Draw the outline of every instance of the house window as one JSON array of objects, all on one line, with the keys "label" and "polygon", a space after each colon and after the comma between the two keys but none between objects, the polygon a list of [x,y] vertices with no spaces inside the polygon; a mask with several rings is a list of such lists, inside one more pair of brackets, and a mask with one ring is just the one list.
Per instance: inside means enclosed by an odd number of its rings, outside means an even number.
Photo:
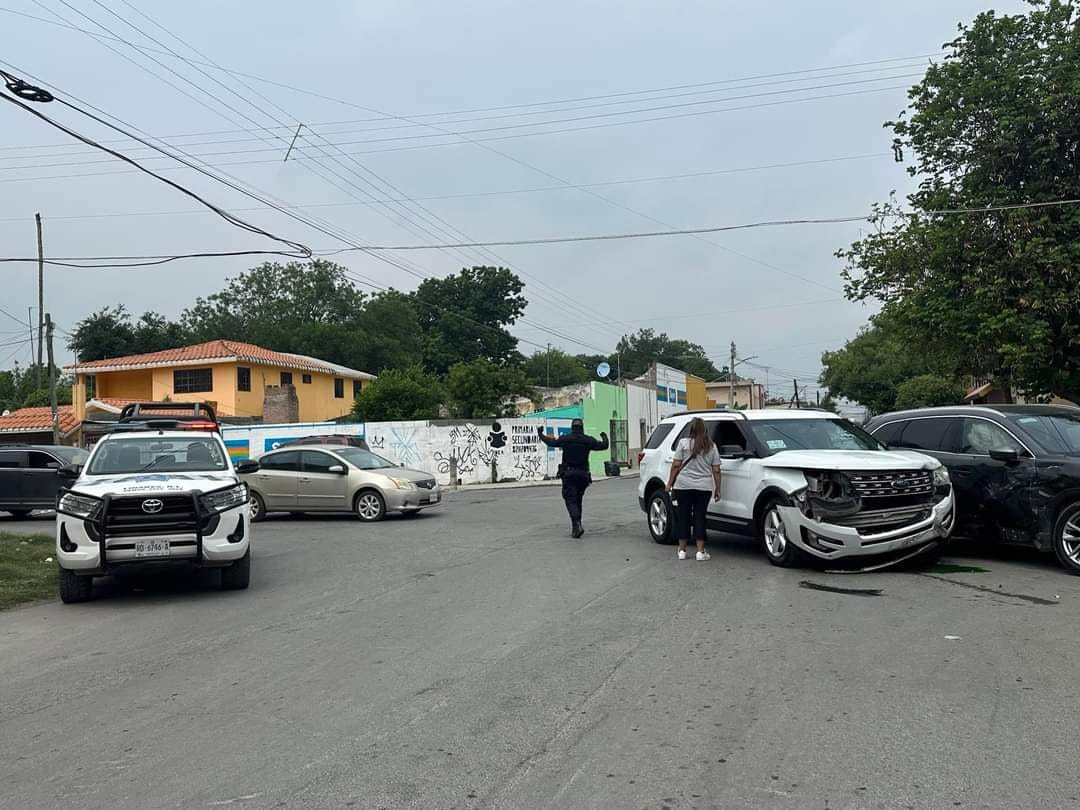
[{"label": "house window", "polygon": [[291,372],[281,372],[280,377],[280,383],[282,386],[291,385],[293,384],[293,376]]},{"label": "house window", "polygon": [[86,393],[86,399],[92,399],[96,398],[97,392],[96,375],[88,375],[85,377]]},{"label": "house window", "polygon": [[334,379],[334,394],[335,398],[344,398],[344,379]]},{"label": "house window", "polygon": [[359,396],[362,390],[362,383],[358,380],[353,380],[353,395],[354,399]]},{"label": "house window", "polygon": [[202,369],[180,369],[174,370],[174,382],[173,389],[176,394],[213,392],[213,371],[210,367]]},{"label": "house window", "polygon": [[251,392],[251,369],[244,367],[238,367],[237,372],[237,385],[238,391],[247,392]]},{"label": "house window", "polygon": [[302,374],[302,384],[312,384],[312,374]]}]

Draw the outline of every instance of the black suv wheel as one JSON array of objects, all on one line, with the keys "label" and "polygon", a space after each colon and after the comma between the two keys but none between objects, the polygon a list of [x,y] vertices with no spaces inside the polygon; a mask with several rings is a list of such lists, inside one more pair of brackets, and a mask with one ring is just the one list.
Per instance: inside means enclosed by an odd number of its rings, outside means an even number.
[{"label": "black suv wheel", "polygon": [[1053,539],[1053,547],[1060,563],[1071,573],[1080,575],[1080,502],[1076,502],[1065,507],[1060,513],[1055,524]]}]

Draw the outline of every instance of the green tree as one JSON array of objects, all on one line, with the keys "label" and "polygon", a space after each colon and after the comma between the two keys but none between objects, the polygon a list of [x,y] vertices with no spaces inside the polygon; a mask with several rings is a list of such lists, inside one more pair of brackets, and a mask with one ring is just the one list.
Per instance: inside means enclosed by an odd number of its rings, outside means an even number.
[{"label": "green tree", "polygon": [[458,363],[450,368],[446,382],[450,411],[454,417],[474,419],[515,415],[512,399],[523,396],[532,398],[536,395],[521,368],[495,365],[484,357],[465,363]]},{"label": "green tree", "polygon": [[67,342],[68,348],[77,354],[79,361],[86,362],[134,354],[157,351],[184,345],[186,336],[180,324],[169,321],[158,313],[146,312],[133,324],[131,315],[122,304],[114,307],[106,307],[93,313],[77,323]]},{"label": "green tree", "polygon": [[931,374],[924,374],[909,379],[899,384],[896,390],[895,408],[898,410],[961,404],[965,392],[963,387],[957,381]]},{"label": "green tree", "polygon": [[841,349],[822,354],[823,371],[819,380],[834,397],[842,397],[865,406],[872,414],[879,414],[895,409],[898,385],[910,379],[933,371],[947,378],[955,378],[952,366],[953,360],[946,355],[934,353],[917,345],[892,316],[880,315],[871,319],[871,323]]},{"label": "green tree", "polygon": [[443,278],[434,278],[423,281],[412,295],[423,340],[424,364],[430,372],[442,375],[454,364],[483,358],[497,365],[516,365],[523,359],[517,349],[517,340],[505,329],[523,315],[527,302],[523,294],[525,284],[509,269],[479,266],[464,269],[458,274]]},{"label": "green tree", "polygon": [[353,412],[356,416],[366,421],[383,421],[429,419],[437,417],[439,405],[444,401],[445,391],[439,380],[425,373],[421,366],[415,365],[406,368],[385,370],[356,397]]},{"label": "green tree", "polygon": [[838,254],[846,263],[845,276],[849,298],[881,300],[884,312],[902,320],[921,346],[947,345],[966,373],[994,377],[1007,392],[1013,385],[1026,393],[1053,393],[1080,403],[1080,293],[1075,272],[1080,263],[1080,205],[1063,205],[980,212],[984,207],[1035,204],[1075,198],[1080,170],[1080,33],[1075,5],[1057,0],[1031,0],[1027,14],[1000,16],[990,10],[960,28],[945,60],[930,66],[923,80],[909,92],[910,114],[890,123],[898,153],[915,156],[910,172],[920,183],[908,199],[910,212],[901,214],[894,200],[875,208],[873,233]]},{"label": "green tree", "polygon": [[[673,367],[710,381],[716,378],[720,373],[699,344],[680,339],[673,339],[664,333],[657,333],[652,329],[641,329],[636,334],[623,336],[618,343],[615,354],[621,357],[621,370],[624,378],[635,378],[645,373],[654,361]],[[616,368],[616,361],[610,364]]]},{"label": "green tree", "polygon": [[401,295],[393,293],[369,299],[353,286],[342,266],[320,259],[305,263],[265,263],[229,281],[223,290],[197,302],[182,314],[182,323],[193,343],[224,338],[254,343],[274,350],[311,356],[366,371],[387,365],[406,366],[418,361],[420,340],[414,310]]},{"label": "green tree", "polygon": [[[51,405],[48,388],[36,389],[38,365],[34,364],[24,369],[17,365],[12,370],[0,371],[0,413],[6,410],[12,411],[25,407],[42,407]],[[58,405],[71,405],[72,398],[70,381],[59,378],[57,387]],[[41,376],[43,381],[47,381],[47,370],[43,368]]]},{"label": "green tree", "polygon": [[580,384],[592,378],[589,369],[576,358],[560,350],[552,349],[535,353],[525,361],[525,371],[529,384],[539,387],[543,386],[558,387]]},{"label": "green tree", "polygon": [[822,398],[819,405],[823,409],[838,414],[840,413],[837,402],[831,392],[827,392]]}]

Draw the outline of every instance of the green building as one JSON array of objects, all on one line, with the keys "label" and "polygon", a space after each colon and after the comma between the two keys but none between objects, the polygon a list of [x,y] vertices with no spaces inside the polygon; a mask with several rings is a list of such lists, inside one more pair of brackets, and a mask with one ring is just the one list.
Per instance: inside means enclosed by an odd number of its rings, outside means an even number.
[{"label": "green building", "polygon": [[581,418],[586,434],[599,438],[601,432],[607,433],[611,442],[609,450],[590,454],[590,471],[595,476],[605,476],[604,463],[612,459],[627,467],[629,463],[627,440],[627,406],[626,393],[624,387],[598,382],[591,382],[589,394],[576,404],[526,414],[526,418],[567,419]]}]

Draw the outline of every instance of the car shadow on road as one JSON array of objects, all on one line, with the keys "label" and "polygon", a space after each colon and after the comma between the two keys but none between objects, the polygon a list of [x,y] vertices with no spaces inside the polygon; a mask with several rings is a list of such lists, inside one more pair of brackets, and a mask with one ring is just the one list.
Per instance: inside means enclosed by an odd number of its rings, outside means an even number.
[{"label": "car shadow on road", "polygon": [[[365,521],[361,520],[353,514],[347,513],[268,513],[263,521],[259,525],[272,525],[276,523],[297,523],[318,522],[347,523],[361,525],[365,525]],[[432,519],[435,515],[423,511],[411,515],[387,514],[383,520],[376,523],[387,523],[397,521],[413,522]]]}]

